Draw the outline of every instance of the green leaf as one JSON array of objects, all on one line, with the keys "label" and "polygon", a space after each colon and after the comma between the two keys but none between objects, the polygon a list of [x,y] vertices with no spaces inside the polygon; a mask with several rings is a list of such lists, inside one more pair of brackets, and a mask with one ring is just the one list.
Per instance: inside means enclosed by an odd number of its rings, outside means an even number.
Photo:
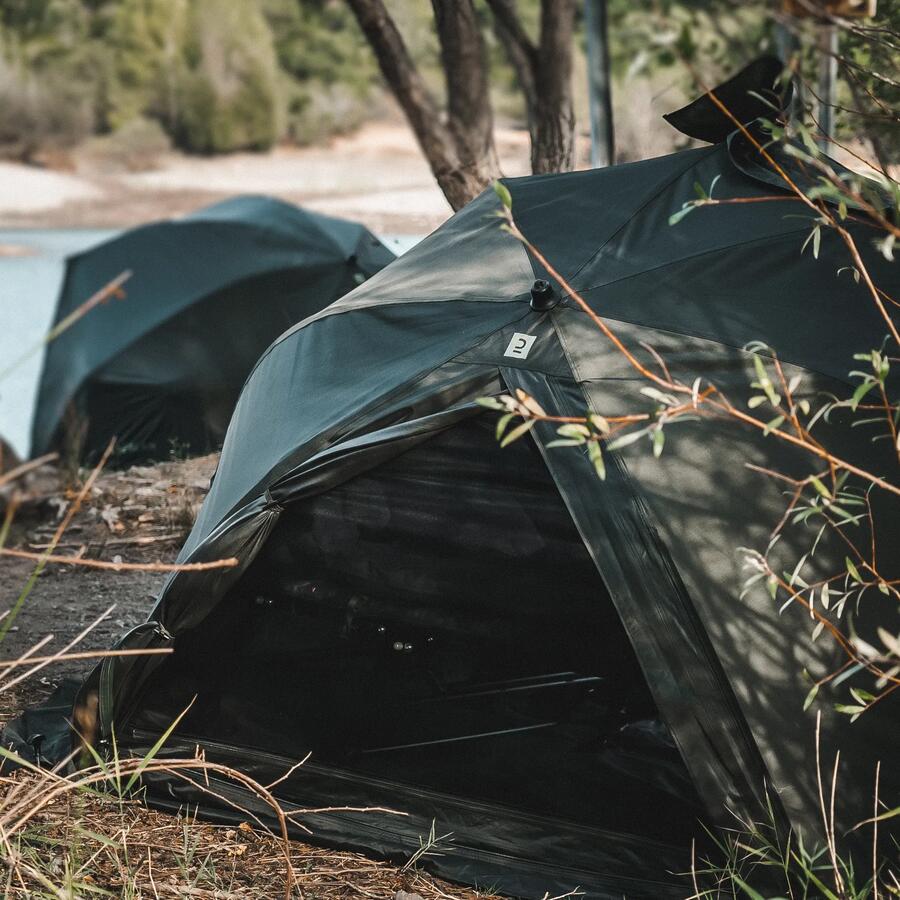
[{"label": "green leaf", "polygon": [[865,711],[867,707],[863,706],[842,704],[835,704],[834,708],[837,712],[855,717]]},{"label": "green leaf", "polygon": [[761,385],[763,385],[770,382],[770,380],[764,364],[762,360],[758,355],[754,355],[753,360],[755,370]]},{"label": "green leaf", "polygon": [[646,433],[648,429],[644,428],[624,434],[611,441],[608,445],[608,450],[616,450],[627,446],[641,439]]},{"label": "green leaf", "polygon": [[767,399],[765,395],[755,395],[749,399],[747,404],[748,408],[752,409],[756,408],[764,403]]},{"label": "green leaf", "polygon": [[804,711],[808,710],[814,701],[819,691],[820,684],[814,684],[806,696],[803,706]]},{"label": "green leaf", "polygon": [[196,696],[175,719],[154,744],[135,769],[125,786],[123,794],[128,794],[139,778],[142,772],[156,756],[165,743],[181,721],[194,704]]},{"label": "green leaf", "polygon": [[494,397],[481,397],[476,399],[476,404],[485,408],[496,410],[503,410],[504,406]]},{"label": "green leaf", "polygon": [[801,249],[801,254],[803,253],[808,245],[812,243],[813,258],[818,259],[821,241],[821,225],[816,224],[811,231],[809,235],[804,242]]},{"label": "green leaf", "polygon": [[648,397],[657,401],[665,406],[670,406],[674,405],[678,402],[672,395],[664,393],[652,387],[644,387],[640,389],[640,393]]},{"label": "green leaf", "polygon": [[861,704],[867,705],[876,699],[876,696],[871,693],[860,688],[851,688],[850,692],[854,699]]},{"label": "green leaf", "polygon": [[827,499],[832,499],[832,495],[822,481],[816,476],[810,476],[810,481],[820,495]]},{"label": "green leaf", "polygon": [[512,429],[503,439],[500,443],[502,449],[529,432],[537,423],[537,420],[529,419]]},{"label": "green leaf", "polygon": [[499,180],[495,180],[493,183],[493,188],[502,205],[508,210],[512,210],[512,198],[509,189]]},{"label": "green leaf", "polygon": [[652,440],[653,442],[653,454],[655,458],[659,458],[661,455],[664,447],[665,439],[664,429],[660,428],[654,432]]},{"label": "green leaf", "polygon": [[751,900],[767,900],[764,896],[747,884],[735,874],[731,873],[731,878],[734,882],[744,893]]},{"label": "green leaf", "polygon": [[765,427],[763,431],[764,436],[768,436],[773,431],[779,428],[784,422],[786,418],[782,415],[778,415],[766,423]]},{"label": "green leaf", "polygon": [[567,423],[562,425],[557,429],[557,433],[562,437],[566,438],[579,439],[583,441],[590,436],[590,429],[585,425],[577,423]]},{"label": "green leaf", "polygon": [[858,583],[862,583],[862,579],[856,566],[849,557],[845,557],[845,564],[848,572],[853,580]]},{"label": "green leaf", "polygon": [[695,208],[693,201],[688,203],[685,203],[682,209],[669,216],[668,223],[671,227],[677,224]]},{"label": "green leaf", "polygon": [[589,458],[593,464],[596,474],[601,480],[605,480],[606,476],[606,471],[605,462],[601,446],[598,441],[591,441],[588,446],[588,454]]},{"label": "green leaf", "polygon": [[585,442],[584,440],[570,439],[560,439],[548,442],[545,446],[549,449],[552,448],[567,447],[582,446]]},{"label": "green leaf", "polygon": [[606,418],[598,414],[593,413],[589,415],[589,420],[597,432],[605,436],[609,434],[611,430],[610,424]]},{"label": "green leaf", "polygon": [[851,407],[854,412],[856,411],[861,400],[875,385],[875,381],[867,381],[859,385],[854,392],[851,401]]},{"label": "green leaf", "polygon": [[515,415],[512,413],[507,413],[498,419],[495,431],[495,439],[500,441],[509,423]]}]

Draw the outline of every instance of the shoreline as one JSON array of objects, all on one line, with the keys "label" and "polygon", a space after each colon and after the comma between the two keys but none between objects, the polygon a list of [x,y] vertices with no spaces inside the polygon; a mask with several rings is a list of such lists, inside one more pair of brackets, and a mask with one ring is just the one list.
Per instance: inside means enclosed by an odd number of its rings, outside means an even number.
[{"label": "shoreline", "polygon": [[[244,152],[212,157],[189,156],[173,152],[161,156],[156,167],[139,172],[99,170],[97,164],[73,154],[73,171],[60,171],[0,160],[0,230],[26,229],[123,228],[186,213],[237,194],[268,194],[324,214],[358,220],[377,233],[425,234],[433,230],[453,213],[436,182],[409,129],[404,123],[368,123],[352,135],[335,138],[326,145],[306,147],[280,146],[265,154]],[[528,132],[511,129],[497,129],[497,145],[505,175],[526,174],[529,168]]]}]

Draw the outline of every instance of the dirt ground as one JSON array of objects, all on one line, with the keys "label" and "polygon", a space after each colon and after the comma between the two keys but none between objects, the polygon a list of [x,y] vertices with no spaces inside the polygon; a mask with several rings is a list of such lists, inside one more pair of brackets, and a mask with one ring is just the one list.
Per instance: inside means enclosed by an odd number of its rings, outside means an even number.
[{"label": "dirt ground", "polygon": [[[57,554],[133,563],[172,563],[189,530],[204,496],[218,456],[208,456],[102,473],[58,545]],[[143,571],[109,571],[65,565],[47,565],[0,647],[0,655],[7,660],[19,656],[49,634],[54,637],[39,653],[45,656],[58,650],[111,608],[111,612],[78,644],[78,651],[110,648],[122,633],[146,619],[166,574]],[[76,493],[76,486],[67,486],[65,474],[50,464],[38,470],[17,485],[19,504],[6,547],[39,553],[45,549]],[[5,722],[11,713],[49,693],[62,677],[82,675],[93,662],[59,662],[0,695],[0,720]],[[0,556],[0,612],[13,608],[35,565],[33,561]],[[9,488],[0,498],[0,510],[10,501],[14,492]]]},{"label": "dirt ground", "polygon": [[[5,897],[34,897],[34,882],[28,879],[29,866],[53,879],[74,870],[86,897],[95,888],[125,897],[266,898],[284,896],[286,870],[285,845],[250,821],[237,828],[218,826],[150,810],[131,800],[121,804],[114,796],[77,790],[44,804],[48,786],[41,777],[19,772],[7,777],[0,770],[0,818],[6,831],[18,804],[42,810],[30,822],[28,834],[41,836],[37,845],[24,841],[19,859],[21,872],[0,862],[0,889]],[[215,455],[102,473],[54,553],[107,561],[148,564],[173,562],[202,502],[217,461]],[[112,608],[75,649],[82,651],[110,649],[125,631],[146,619],[166,575],[147,571],[107,571],[67,565],[47,565],[0,647],[0,659],[14,659],[50,634],[53,638],[37,652],[45,656],[57,651]],[[295,897],[330,898],[372,897],[393,900],[473,900],[486,895],[435,880],[418,866],[394,866],[353,853],[323,849],[294,840],[290,845]],[[51,464],[0,490],[0,519],[14,498],[18,505],[5,548],[39,553],[44,550],[81,486]],[[62,678],[85,675],[94,661],[66,661],[46,667],[19,684],[4,689],[11,676],[0,677],[0,725],[50,694]],[[13,608],[34,567],[33,561],[0,556],[0,612]]]}]

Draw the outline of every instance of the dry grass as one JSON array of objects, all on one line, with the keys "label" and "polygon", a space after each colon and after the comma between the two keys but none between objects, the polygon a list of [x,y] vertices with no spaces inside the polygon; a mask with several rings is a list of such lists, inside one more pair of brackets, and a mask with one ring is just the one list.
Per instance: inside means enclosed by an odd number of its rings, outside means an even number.
[{"label": "dry grass", "polygon": [[[437,881],[419,870],[429,854],[398,867],[352,853],[323,849],[286,838],[288,819],[270,792],[241,773],[203,760],[101,759],[95,755],[95,763],[67,776],[33,767],[0,773],[0,890],[9,898],[54,897],[67,900],[84,897],[333,898],[357,897],[394,898],[400,891],[429,900],[488,896]],[[0,497],[10,528],[8,535],[31,549],[16,554],[35,558],[49,569],[39,580],[50,589],[59,578],[54,549],[63,550],[67,569],[76,569],[82,585],[100,556],[113,557],[116,571],[96,570],[93,579],[122,580],[124,570],[142,569],[152,573],[165,567],[150,556],[173,553],[191,524],[215,464],[215,456],[116,472],[97,469],[80,484],[66,485],[63,474],[52,465],[30,466],[6,475],[7,489]],[[268,801],[281,827],[275,835],[249,814],[239,826],[216,826],[190,817],[149,810],[140,802],[138,774],[161,770],[204,787],[204,770],[236,783]],[[47,664],[71,663],[100,655],[93,647],[115,607],[111,607],[70,638],[61,622],[32,617],[30,648],[0,664],[0,721],[7,721],[24,705],[46,694],[51,682],[45,676]],[[33,638],[45,624],[67,641],[54,655],[54,637]],[[142,561],[120,564],[119,547]],[[36,609],[23,604],[24,620]],[[302,815],[289,820],[302,829]],[[108,646],[105,632],[98,647]]]},{"label": "dry grass", "polygon": [[[219,826],[147,809],[140,802],[82,787],[60,796],[35,815],[17,837],[5,839],[7,860],[2,888],[8,898],[113,896],[132,898],[194,897],[203,898],[260,898],[285,896],[285,846],[281,840],[247,821],[238,826]],[[416,869],[406,870],[353,853],[319,848],[292,840],[289,845],[293,883],[290,896],[307,898],[392,897],[399,891],[412,892],[427,900],[489,896],[442,883]],[[7,809],[21,793],[41,794],[47,787],[40,781],[48,776],[20,771],[0,779],[0,809]],[[42,875],[61,892],[53,892],[35,873]]]}]

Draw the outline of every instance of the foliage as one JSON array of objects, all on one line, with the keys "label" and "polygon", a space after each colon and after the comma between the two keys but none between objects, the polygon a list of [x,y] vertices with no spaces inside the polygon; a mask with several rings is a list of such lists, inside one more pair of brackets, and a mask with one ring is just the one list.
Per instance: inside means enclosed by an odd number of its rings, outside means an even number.
[{"label": "foliage", "polygon": [[135,120],[157,121],[171,139],[187,151],[208,153],[239,149],[265,149],[284,136],[303,143],[357,126],[370,110],[374,67],[343,4],[330,0],[37,0],[10,0],[0,6],[0,154],[28,160],[47,147],[71,148],[93,132],[118,132]]},{"label": "foliage", "polygon": [[312,143],[334,134],[346,133],[359,126],[369,112],[369,101],[376,70],[372,59],[345,5],[317,0],[300,5],[296,0],[265,0],[262,9],[273,35],[280,71],[280,85],[283,97],[284,117],[283,134],[298,144]]},{"label": "foliage", "polygon": [[720,835],[708,834],[710,850],[695,861],[690,875],[696,890],[689,900],[784,900],[788,898],[822,898],[826,900],[876,900],[880,881],[887,896],[898,896],[896,877],[889,867],[871,874],[857,870],[849,854],[842,854],[844,842],[826,820],[827,839],[823,845],[810,848],[800,836],[790,833],[785,838],[776,826],[774,813],[770,805],[764,822],[737,822],[735,827]]},{"label": "foliage", "polygon": [[182,76],[179,87],[180,106],[175,134],[176,141],[188,149],[205,153],[224,152],[239,149],[265,150],[272,146],[279,136],[280,114],[277,78],[277,64],[271,33],[260,11],[249,5],[232,3],[228,0],[193,0],[185,52],[188,71]]},{"label": "foliage", "polygon": [[[209,12],[213,0],[6,0],[0,8],[0,154],[28,159],[46,147],[71,147],[92,131],[113,132],[137,117],[155,120],[186,150],[204,152],[241,147],[264,147],[283,137],[303,144],[354,128],[377,108],[372,99],[382,95],[374,59],[343,0],[233,0],[221,3],[222,17]],[[711,83],[763,51],[775,50],[777,34],[771,5],[730,0],[669,0],[651,5],[609,0],[611,51],[617,94],[628,91],[636,79],[660,79],[695,92],[689,74],[677,64],[684,54],[698,62]],[[882,164],[900,152],[897,110],[900,105],[900,86],[894,74],[898,44],[889,35],[900,33],[900,4],[881,3],[877,28],[861,25],[840,30],[841,75],[836,115],[839,138],[865,134]],[[430,5],[419,0],[387,0],[387,5],[430,89],[440,98],[443,85]],[[491,62],[491,80],[497,108],[521,123],[526,117],[517,77],[496,37],[485,0],[477,0]],[[800,39],[799,68],[806,86],[807,124],[815,114],[816,55],[811,49],[818,24],[790,22]],[[532,37],[536,34],[540,0],[518,0],[521,18]],[[212,34],[202,37],[197,30],[210,26]]]},{"label": "foliage", "polygon": [[111,133],[89,139],[84,146],[84,157],[96,168],[105,172],[113,171],[134,172],[148,171],[157,167],[160,161],[171,149],[171,141],[157,120],[136,116]]},{"label": "foliage", "polygon": [[26,160],[36,159],[40,154],[69,147],[85,139],[94,130],[94,118],[89,99],[78,87],[67,79],[55,74],[44,77],[39,77],[0,59],[0,156]]},{"label": "foliage", "polygon": [[[611,25],[618,39],[612,43],[613,65],[622,78],[656,70],[668,70],[695,92],[694,79],[682,64],[686,61],[700,66],[710,85],[763,52],[776,53],[785,42],[793,42],[791,64],[797,76],[800,123],[814,129],[820,116],[818,74],[822,58],[818,48],[823,21],[813,18],[801,20],[773,11],[771,6],[758,3],[741,4],[728,0],[665,0],[650,12],[618,0],[611,0]],[[896,78],[896,62],[900,47],[900,4],[882,1],[875,21],[837,20],[839,80],[834,115],[838,140],[867,139],[878,163],[883,167],[900,156],[900,83]]]}]

